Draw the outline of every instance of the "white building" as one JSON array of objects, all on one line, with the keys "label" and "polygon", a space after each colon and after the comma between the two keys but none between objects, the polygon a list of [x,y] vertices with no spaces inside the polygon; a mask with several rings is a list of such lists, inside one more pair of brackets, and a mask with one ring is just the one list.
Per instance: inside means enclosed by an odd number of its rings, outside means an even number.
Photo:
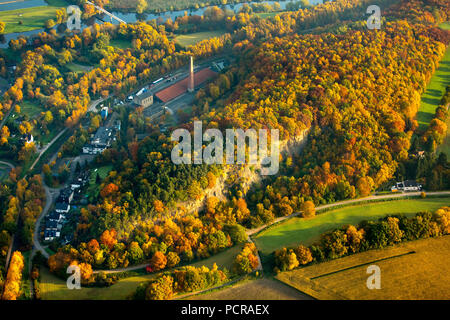
[{"label": "white building", "polygon": [[418,184],[416,181],[412,180],[405,180],[407,181],[398,182],[393,186],[391,187],[391,191],[418,191],[422,190],[422,185]]}]

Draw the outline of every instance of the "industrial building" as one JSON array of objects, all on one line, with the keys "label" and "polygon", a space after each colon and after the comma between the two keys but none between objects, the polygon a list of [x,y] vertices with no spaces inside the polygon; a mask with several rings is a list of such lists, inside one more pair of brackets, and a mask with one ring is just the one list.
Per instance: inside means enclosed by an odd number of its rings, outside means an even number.
[{"label": "industrial building", "polygon": [[218,73],[209,68],[205,68],[194,73],[194,64],[192,56],[190,62],[190,71],[188,77],[179,81],[172,85],[160,91],[155,94],[156,98],[165,103],[174,99],[178,97],[187,92],[192,92],[201,85],[207,81],[216,77]]},{"label": "industrial building", "polygon": [[144,108],[144,109],[152,105],[154,100],[153,95],[154,94],[150,91],[148,91],[141,93],[142,94],[136,96],[133,101],[136,104]]},{"label": "industrial building", "polygon": [[[187,92],[188,92],[188,85],[191,81],[190,80],[190,76],[155,94],[158,99],[165,103],[174,99]],[[205,68],[195,73],[193,77],[194,81],[194,89],[207,81],[216,77],[217,73],[209,68]]]}]

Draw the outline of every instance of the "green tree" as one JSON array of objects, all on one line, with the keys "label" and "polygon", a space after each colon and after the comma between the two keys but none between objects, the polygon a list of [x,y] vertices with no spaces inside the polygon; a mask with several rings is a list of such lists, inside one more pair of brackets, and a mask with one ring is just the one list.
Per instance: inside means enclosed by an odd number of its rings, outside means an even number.
[{"label": "green tree", "polygon": [[132,242],[129,247],[128,249],[130,260],[130,262],[135,264],[140,262],[143,261],[144,257],[144,253],[137,242]]},{"label": "green tree", "polygon": [[310,218],[315,216],[315,206],[313,202],[311,201],[305,201],[301,206],[302,216],[306,218]]},{"label": "green tree", "polygon": [[238,224],[233,224],[235,225],[225,225],[223,229],[224,231],[230,235],[230,237],[234,244],[242,243],[246,242],[248,237],[247,238],[246,230],[244,227]]},{"label": "green tree", "polygon": [[147,2],[147,0],[139,0],[137,1],[136,12],[139,13],[143,13],[146,9],[148,5]]},{"label": "green tree", "polygon": [[173,277],[165,275],[150,283],[151,284],[147,287],[146,294],[146,300],[168,300],[172,298],[173,294]]}]

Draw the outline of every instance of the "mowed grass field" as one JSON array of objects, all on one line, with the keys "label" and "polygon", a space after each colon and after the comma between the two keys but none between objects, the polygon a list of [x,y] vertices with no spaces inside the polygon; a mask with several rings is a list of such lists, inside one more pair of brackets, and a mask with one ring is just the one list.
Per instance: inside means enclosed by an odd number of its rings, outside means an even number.
[{"label": "mowed grass field", "polygon": [[[443,152],[449,157],[450,157],[450,130],[447,129],[447,134],[443,142],[439,147],[438,145],[437,151],[438,153]],[[447,22],[440,24],[439,27],[445,30],[450,30],[450,23],[448,20]],[[447,122],[446,120],[447,128],[450,128],[450,117],[447,117]]]},{"label": "mowed grass field", "polygon": [[[100,288],[96,287],[91,288],[83,287],[79,290],[69,290],[66,285],[65,281],[51,274],[48,268],[41,268],[41,274],[40,289],[43,300],[125,300],[130,297],[141,283],[146,282],[153,278],[158,274],[146,274],[128,277],[120,280],[115,284],[109,287]],[[237,245],[209,258],[191,264],[196,267],[205,266],[211,268],[215,262],[220,269],[226,268],[230,271],[235,256],[240,252],[243,246]]]},{"label": "mowed grass field", "polygon": [[442,23],[438,26],[441,28],[445,30],[450,30],[450,21],[448,21],[443,23]]},{"label": "mowed grass field", "polygon": [[93,69],[93,67],[79,64],[73,62],[65,65],[66,68],[73,72],[78,73],[84,73],[88,72]]},{"label": "mowed grass field", "polygon": [[282,12],[263,12],[259,13],[255,13],[255,15],[261,18],[265,19],[274,17],[281,13]]},{"label": "mowed grass field", "polygon": [[417,114],[417,120],[421,129],[426,129],[430,122],[434,116],[435,110],[439,105],[442,98],[445,92],[446,86],[450,84],[450,46],[448,46],[444,56],[440,62],[438,68],[435,72],[427,86],[426,90],[422,96],[421,100],[421,104],[419,110]]},{"label": "mowed grass field", "polygon": [[450,196],[445,198],[411,199],[388,201],[351,206],[320,213],[316,217],[308,219],[298,217],[294,217],[284,222],[258,234],[254,240],[263,257],[264,256],[270,255],[274,250],[301,244],[309,245],[320,238],[318,237],[325,232],[338,228],[347,224],[357,224],[365,220],[376,220],[389,214],[404,214],[410,216],[422,211],[434,211],[442,207],[450,204]]},{"label": "mowed grass field", "polygon": [[[24,100],[18,104],[20,107],[20,114],[22,115],[26,115],[31,119],[38,117],[41,113],[45,111],[44,107],[37,101]],[[14,112],[14,114],[18,115]]]},{"label": "mowed grass field", "polygon": [[448,116],[446,122],[447,128],[447,132],[446,136],[443,141],[441,145],[438,146],[437,150],[437,154],[441,153],[442,152],[446,154],[449,159],[450,157],[450,116]]},{"label": "mowed grass field", "polygon": [[132,45],[131,41],[127,40],[117,39],[113,39],[115,40],[111,40],[109,45],[113,47],[114,47],[122,49],[127,49],[132,47]]},{"label": "mowed grass field", "polygon": [[214,30],[216,31],[211,31],[192,33],[190,34],[180,35],[175,38],[175,41],[181,45],[182,46],[186,47],[197,44],[197,43],[210,38],[219,37],[225,34],[225,31],[219,30]]},{"label": "mowed grass field", "polygon": [[[442,237],[418,240],[379,250],[374,250],[299,269],[278,274],[276,278],[293,287],[318,299],[345,299],[378,300],[417,299],[421,300],[450,299],[450,266],[448,258],[450,254],[450,235]],[[371,275],[367,273],[367,267],[373,264],[380,268],[381,289],[375,289],[371,290],[367,288],[367,279]]]},{"label": "mowed grass field", "polygon": [[40,285],[41,295],[43,300],[124,300],[128,298],[133,294],[140,283],[151,280],[156,275],[154,274],[148,275],[134,276],[122,279],[112,286],[103,288],[91,287],[83,287],[79,290],[70,290],[68,289],[65,281],[55,276],[46,268],[41,268],[41,280]]},{"label": "mowed grass field", "polygon": [[310,300],[310,297],[287,285],[274,279],[268,278],[263,278],[261,279],[244,281],[223,289],[190,297],[185,300]]},{"label": "mowed grass field", "polygon": [[[5,22],[5,34],[9,33],[22,32],[43,28],[45,23],[49,19],[55,20],[56,14],[56,10],[62,7],[67,7],[68,3],[63,0],[47,0],[48,6],[44,6],[29,8],[5,11],[0,11],[0,21]],[[20,20],[23,23],[19,24]]]}]

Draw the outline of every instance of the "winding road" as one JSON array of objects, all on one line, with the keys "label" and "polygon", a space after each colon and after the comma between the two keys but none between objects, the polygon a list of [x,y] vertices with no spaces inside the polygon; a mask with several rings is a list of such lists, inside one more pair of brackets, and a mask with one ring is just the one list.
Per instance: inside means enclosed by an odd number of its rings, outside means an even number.
[{"label": "winding road", "polygon": [[29,259],[33,258],[36,251],[40,251],[44,257],[48,259],[49,255],[45,249],[41,244],[39,240],[39,231],[41,222],[45,216],[46,216],[50,209],[52,205],[53,201],[53,195],[49,188],[45,185],[44,186],[44,187],[46,195],[46,202],[45,206],[43,210],[37,219],[35,225],[35,229],[33,233],[33,249]]},{"label": "winding road", "polygon": [[5,165],[11,168],[12,169],[16,168],[15,167],[14,165],[8,162],[4,161],[0,161],[0,165],[1,164]]},{"label": "winding road", "polygon": [[[383,195],[373,195],[368,197],[355,199],[347,200],[325,205],[320,206],[316,207],[317,211],[345,205],[368,201],[375,201],[389,199],[395,199],[414,196],[420,196],[421,192],[409,192],[407,193],[403,193]],[[275,224],[294,217],[299,216],[302,212],[297,212],[288,216],[282,217],[276,219],[270,223],[257,228],[247,230],[248,240],[249,242],[253,242],[250,237],[267,228]],[[103,272],[107,274],[125,272],[130,271],[134,271],[145,268],[149,262],[124,268],[113,269],[107,270],[97,270],[93,272],[96,273]],[[34,238],[35,247],[37,247],[44,255],[44,256],[48,257],[48,254],[43,247],[39,243],[39,238]],[[428,192],[427,195],[450,195],[450,191],[438,191],[436,192]],[[259,265],[257,270],[263,271],[262,270],[261,260],[258,253]],[[38,228],[39,223],[36,223],[35,237],[37,236],[36,232]],[[46,186],[46,193],[48,188]],[[44,213],[40,218],[45,215]],[[48,210],[47,206],[46,204],[47,212]]]}]

